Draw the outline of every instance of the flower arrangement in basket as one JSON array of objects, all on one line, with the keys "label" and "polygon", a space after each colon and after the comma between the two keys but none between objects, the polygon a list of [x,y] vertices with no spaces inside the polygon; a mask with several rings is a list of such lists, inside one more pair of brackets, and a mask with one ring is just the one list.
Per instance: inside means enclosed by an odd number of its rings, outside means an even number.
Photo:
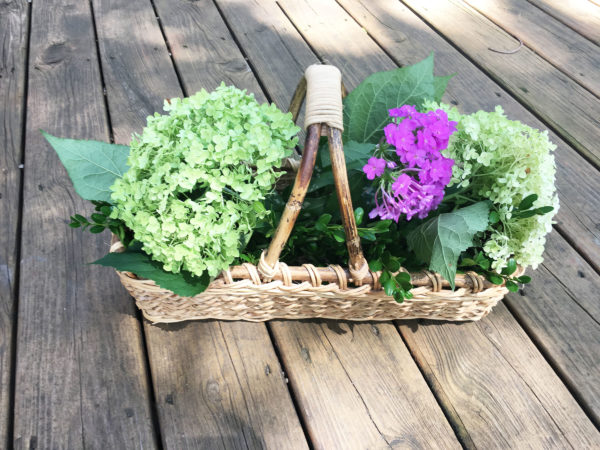
[{"label": "flower arrangement in basket", "polygon": [[[340,72],[333,66],[310,66],[295,93],[288,114],[233,87],[222,85],[210,94],[204,90],[188,98],[166,101],[164,115],[150,116],[142,133],[134,136],[129,147],[93,141],[78,141],[45,135],[66,168],[79,195],[96,205],[92,216],[72,215],[70,226],[99,233],[109,228],[113,235],[110,253],[95,263],[114,268],[146,317],[156,323],[205,318],[252,320],[321,317],[355,320],[418,318],[454,320],[479,320],[507,293],[530,281],[523,268],[540,264],[546,237],[559,204],[554,185],[555,167],[548,135],[504,116],[502,109],[465,115],[440,102],[449,78],[433,76],[433,55],[415,65],[371,75],[344,98]],[[306,95],[306,140],[300,157],[295,151],[299,129],[294,123]]]}]

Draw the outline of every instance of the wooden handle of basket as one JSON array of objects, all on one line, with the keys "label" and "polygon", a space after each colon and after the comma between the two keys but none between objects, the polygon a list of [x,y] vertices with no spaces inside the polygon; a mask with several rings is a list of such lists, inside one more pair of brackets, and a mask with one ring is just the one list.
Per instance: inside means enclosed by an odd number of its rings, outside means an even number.
[{"label": "wooden handle of basket", "polygon": [[316,160],[319,138],[324,130],[328,138],[332,168],[349,254],[349,268],[354,283],[360,285],[368,271],[368,265],[363,255],[353,210],[342,143],[343,118],[342,107],[342,96],[345,90],[341,80],[341,73],[336,67],[324,65],[313,65],[308,67],[305,74],[294,94],[290,108],[295,119],[298,114],[306,91],[306,103],[305,126],[308,130],[300,167],[291,193],[273,238],[268,249],[262,256],[258,268],[260,274],[269,280],[276,272],[278,259],[290,235],[306,195]]}]

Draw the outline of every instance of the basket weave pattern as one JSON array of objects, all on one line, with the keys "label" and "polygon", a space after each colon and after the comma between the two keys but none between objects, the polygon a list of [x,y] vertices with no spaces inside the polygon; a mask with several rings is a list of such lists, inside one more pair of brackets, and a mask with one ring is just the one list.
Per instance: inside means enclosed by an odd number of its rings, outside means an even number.
[{"label": "basket weave pattern", "polygon": [[[258,265],[247,264],[231,267],[214,280],[204,292],[194,297],[182,297],[156,285],[153,281],[139,278],[129,272],[117,272],[123,285],[135,299],[144,316],[152,322],[175,322],[197,319],[210,319],[260,321],[279,319],[325,318],[360,321],[422,318],[453,321],[478,320],[485,316],[508,291],[504,286],[493,285],[475,272],[457,275],[455,282],[458,289],[451,290],[448,283],[437,274],[426,271],[411,276],[413,298],[398,303],[384,293],[379,282],[380,273],[370,271],[363,254],[354,217],[344,158],[341,131],[343,124],[341,105],[342,88],[340,71],[331,66],[310,66],[294,94],[290,110],[295,119],[306,94],[306,112],[307,136],[301,161],[290,165],[296,173],[293,189],[269,248],[264,252]],[[296,221],[310,181],[321,136],[328,136],[331,160],[349,257],[348,269],[333,265],[319,268],[306,264],[300,267],[289,267],[278,259]],[[114,235],[110,252],[123,251],[122,245]],[[523,273],[520,267],[516,275]]]},{"label": "basket weave pattern", "polygon": [[314,287],[310,282],[293,283],[287,286],[280,280],[257,284],[250,280],[241,280],[228,283],[221,277],[212,282],[206,291],[192,298],[178,296],[168,290],[158,287],[152,280],[142,280],[123,272],[118,272],[121,282],[135,299],[144,316],[152,322],[175,322],[198,319],[242,320],[259,322],[274,319],[290,319],[323,318],[359,321],[425,318],[439,320],[466,321],[478,320],[487,315],[507,291],[505,287],[497,286],[475,294],[470,288],[459,288],[454,291],[445,289],[435,292],[428,287],[419,287],[412,290],[413,298],[400,303],[367,285],[343,290],[334,283]]}]

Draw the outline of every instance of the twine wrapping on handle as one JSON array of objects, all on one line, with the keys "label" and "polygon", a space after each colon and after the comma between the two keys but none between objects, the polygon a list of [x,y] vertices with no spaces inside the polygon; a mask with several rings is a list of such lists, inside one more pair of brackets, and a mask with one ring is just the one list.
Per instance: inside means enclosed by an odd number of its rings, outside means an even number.
[{"label": "twine wrapping on handle", "polygon": [[306,69],[305,74],[307,85],[305,119],[304,126],[306,130],[311,125],[317,123],[324,123],[331,127],[343,130],[343,114],[342,99],[340,91],[341,81],[341,72],[335,66],[327,65],[311,65]]}]

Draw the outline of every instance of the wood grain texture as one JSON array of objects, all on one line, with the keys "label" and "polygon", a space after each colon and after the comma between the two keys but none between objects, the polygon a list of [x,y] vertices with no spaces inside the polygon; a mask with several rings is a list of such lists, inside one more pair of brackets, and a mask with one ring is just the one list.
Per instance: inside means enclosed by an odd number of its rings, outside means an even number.
[{"label": "wood grain texture", "polygon": [[258,101],[264,102],[265,98],[259,85],[246,60],[235,43],[213,2],[205,0],[191,2],[182,0],[155,0],[155,4],[176,65],[180,73],[185,92],[189,95],[202,89],[213,90],[222,82],[244,89],[253,94]]},{"label": "wood grain texture", "polygon": [[[308,66],[320,61],[301,38],[275,2],[269,1],[252,0],[241,2],[234,0],[215,0],[230,27],[235,33],[241,47],[254,66],[256,75],[268,92],[270,98],[280,109],[286,109],[289,105],[295,89],[302,78],[305,70]],[[303,123],[301,114],[299,123]]]},{"label": "wood grain texture", "polygon": [[317,449],[378,448],[460,448],[459,444],[402,341],[393,325],[386,323],[373,324],[365,323],[356,324],[337,321],[299,321],[293,322],[273,321],[271,327],[281,352],[286,370],[302,412],[313,444]]},{"label": "wood grain texture", "polygon": [[[481,109],[491,111],[498,104],[502,106],[507,116],[542,130],[546,127],[525,108],[472,64],[406,7],[400,3],[392,3],[381,1],[339,0],[340,4],[380,44],[399,66],[412,64],[427,56],[431,51],[435,51],[435,65],[440,74],[456,73],[448,85],[444,101],[457,106],[462,113],[470,113]],[[589,164],[574,150],[551,131],[548,136],[557,146],[555,153],[557,165],[556,183],[561,205],[556,219],[561,230],[596,269],[600,271],[600,198],[597,194],[600,190],[600,178],[596,169]]]},{"label": "wood grain texture", "polygon": [[[383,57],[383,53],[354,22],[346,20],[347,16],[334,2],[319,2],[319,9],[323,14],[323,18],[312,15],[310,6],[315,6],[313,2],[297,2],[291,1],[280,3],[288,15],[300,30],[308,30],[304,36],[312,46],[335,63],[345,61],[349,71],[358,77],[365,76],[374,71],[388,69],[393,65],[389,58],[385,64],[378,63]],[[413,31],[419,28],[409,21],[410,16],[415,17],[406,9],[408,16],[401,22],[385,22],[389,40],[384,47],[393,40],[401,42],[403,54],[418,53],[420,49],[414,49],[410,44],[409,38],[392,33],[390,29],[400,29],[402,23],[404,27],[403,32],[421,42],[426,41],[426,35],[420,35]],[[504,332],[512,335],[523,341],[521,345],[528,347],[534,353],[535,348],[524,334],[518,324],[508,316],[504,323]],[[567,294],[564,290],[557,292],[558,298],[551,297],[552,301],[546,302],[543,307],[550,308],[546,315],[559,317],[562,312],[562,306],[552,309],[552,304],[563,301]],[[492,376],[495,371],[511,371],[505,360],[500,359],[488,362],[486,367],[479,368],[483,371],[489,371],[488,376]],[[472,79],[459,81],[459,74],[453,82],[464,83],[468,82],[470,90],[474,92],[466,96],[470,106],[476,108],[476,96],[480,94],[478,84]],[[539,272],[537,281],[540,288],[554,281],[554,275]],[[575,376],[580,370],[584,372],[596,363],[590,362],[579,366],[565,365],[563,369],[572,371]],[[552,350],[558,354],[566,350],[569,344],[556,340],[547,346],[557,348]],[[341,43],[341,35],[353,42],[353,48],[346,53]],[[464,364],[478,365],[478,356],[466,354]],[[563,333],[577,333],[577,321],[564,325],[568,327]],[[478,427],[482,424],[464,419],[466,429]],[[524,401],[536,404],[536,392],[529,392],[529,398]],[[444,339],[440,337],[437,346],[439,352],[445,352]],[[587,389],[594,389],[597,384],[593,378],[586,381]],[[485,321],[495,326],[497,314],[493,313]],[[574,315],[585,313],[575,303],[568,306],[575,309]],[[450,413],[450,417],[455,417],[455,424],[460,427],[460,417]],[[577,337],[584,342],[589,333],[583,332]],[[583,412],[579,409],[578,416],[581,420],[588,421]],[[451,406],[454,402],[452,396],[447,396],[445,402]],[[454,53],[455,64],[463,64],[458,56]],[[578,355],[584,359],[590,354],[588,350]],[[551,372],[551,367],[545,364],[542,371]],[[527,412],[521,411],[521,420],[526,420]],[[559,380],[555,379],[555,384],[565,391]],[[403,60],[405,64],[417,62],[420,58],[410,61]],[[532,365],[529,369],[532,373],[536,371],[537,366]],[[374,31],[363,24],[370,34],[374,35]],[[476,341],[478,337],[472,335],[469,339]],[[373,8],[373,2],[368,2],[368,8]],[[442,60],[453,55],[450,51]],[[455,90],[449,97],[452,98],[457,94]],[[436,370],[451,370],[447,368],[436,368]],[[538,354],[538,360],[543,362],[543,358]],[[595,286],[591,291],[598,290],[599,286]],[[433,46],[438,56],[438,47]],[[541,422],[533,426],[542,426]],[[367,7],[362,10],[364,15]],[[593,327],[593,333],[598,332]],[[494,409],[493,403],[489,408]],[[553,235],[549,239],[556,239]],[[430,376],[430,383],[434,382]],[[571,398],[570,404],[574,404]],[[559,295],[562,291],[563,297]],[[431,45],[427,52],[431,50]],[[374,56],[379,53],[379,57]]]},{"label": "wood grain texture", "polygon": [[465,427],[476,448],[597,448],[600,444],[600,434],[523,331],[514,325],[514,319],[501,302],[495,308],[491,316],[479,322],[458,324],[453,323],[403,322],[398,324],[401,332],[424,373],[440,397],[450,399],[454,415]]},{"label": "wood grain texture", "polygon": [[545,263],[531,274],[532,282],[524,287],[518,294],[509,294],[506,299],[512,311],[561,376],[591,417],[596,425],[600,425],[600,385],[595,374],[600,373],[600,290],[600,277],[555,231],[546,243]]},{"label": "wood grain texture", "polygon": [[75,194],[70,181],[56,154],[42,138],[40,128],[57,135],[78,138],[109,139],[89,4],[39,0],[32,6],[24,186],[22,250],[19,302],[14,432],[14,448],[104,448],[155,447],[156,441],[152,425],[140,325],[132,304],[110,271],[85,264],[98,258],[108,250],[108,236],[89,235],[67,227],[67,218],[75,212],[89,213],[90,205]]},{"label": "wood grain texture", "polygon": [[269,342],[269,337],[264,324],[254,323],[209,321],[202,323],[191,322],[177,325],[149,325],[147,329],[149,353],[152,362],[163,361],[154,373],[157,403],[161,412],[161,426],[165,448],[243,449],[248,448],[299,449],[308,447],[295,415],[286,413],[290,408],[289,397],[277,394],[285,390],[285,380],[278,361]]},{"label": "wood grain texture", "polygon": [[[145,330],[163,443],[168,448],[306,448],[306,441],[278,365],[276,355],[264,324],[198,321],[183,325],[154,326],[146,322]],[[131,132],[140,132],[145,124],[144,117],[161,109],[164,98],[183,95],[150,3],[143,0],[131,0],[125,8],[132,14],[124,14],[122,2],[99,0],[94,2],[108,102],[117,143],[127,143]],[[190,9],[182,2],[162,2],[157,5],[169,41],[175,44],[174,57],[187,89],[191,91],[218,86],[221,79],[242,80],[246,87],[257,86],[247,77],[247,65],[220,65],[223,59],[239,61],[240,56],[233,53],[235,48],[219,16],[204,8],[202,22],[190,15]],[[206,65],[185,62],[193,55],[201,61],[213,61]],[[224,41],[227,48],[214,49]],[[218,22],[212,24],[207,21],[212,18]]]},{"label": "wood grain texture", "polygon": [[492,78],[549,125],[563,138],[596,166],[600,168],[600,151],[597,146],[597,137],[595,131],[600,125],[600,104],[597,98],[534,52],[525,46],[516,53],[508,55],[491,52],[488,47],[501,50],[514,49],[517,45],[514,38],[467,5],[459,1],[429,0],[422,1],[406,0],[406,4],[480,66]]},{"label": "wood grain texture", "polygon": [[22,139],[26,68],[26,57],[28,34],[28,5],[24,1],[15,0],[6,2],[0,6],[0,100],[0,159],[0,235],[0,444],[8,449],[10,406],[12,365],[13,357],[12,348],[13,342],[15,307],[18,247],[19,243],[18,227],[20,204],[20,188],[22,171],[19,167],[22,159]]},{"label": "wood grain texture", "polygon": [[570,0],[567,2],[559,0],[528,0],[528,1],[547,13],[570,27],[596,44],[600,46],[600,6],[597,1],[583,0]]},{"label": "wood grain texture", "polygon": [[501,2],[492,2],[484,0],[463,0],[468,4],[511,35],[521,39],[524,44],[596,95],[600,97],[600,47],[586,39],[576,32],[536,7],[527,2],[515,0],[505,0]]},{"label": "wood grain texture", "polygon": [[[378,325],[375,329],[369,324],[357,324],[352,326],[353,331],[339,337],[320,322],[279,322],[271,324],[272,330],[313,444],[317,448],[363,448],[395,445],[453,448],[458,445],[455,437],[397,333],[389,324]],[[255,30],[262,30],[260,37],[276,46],[287,48],[302,46],[298,54],[302,55],[307,65],[318,61],[274,2],[253,2],[249,12],[237,2],[219,1],[218,3],[269,95],[277,100],[279,107],[285,108],[305,68],[291,60],[275,72],[265,48],[265,42],[258,39]],[[292,64],[297,67],[297,73],[290,73]],[[246,19],[250,13],[252,20]]]}]

